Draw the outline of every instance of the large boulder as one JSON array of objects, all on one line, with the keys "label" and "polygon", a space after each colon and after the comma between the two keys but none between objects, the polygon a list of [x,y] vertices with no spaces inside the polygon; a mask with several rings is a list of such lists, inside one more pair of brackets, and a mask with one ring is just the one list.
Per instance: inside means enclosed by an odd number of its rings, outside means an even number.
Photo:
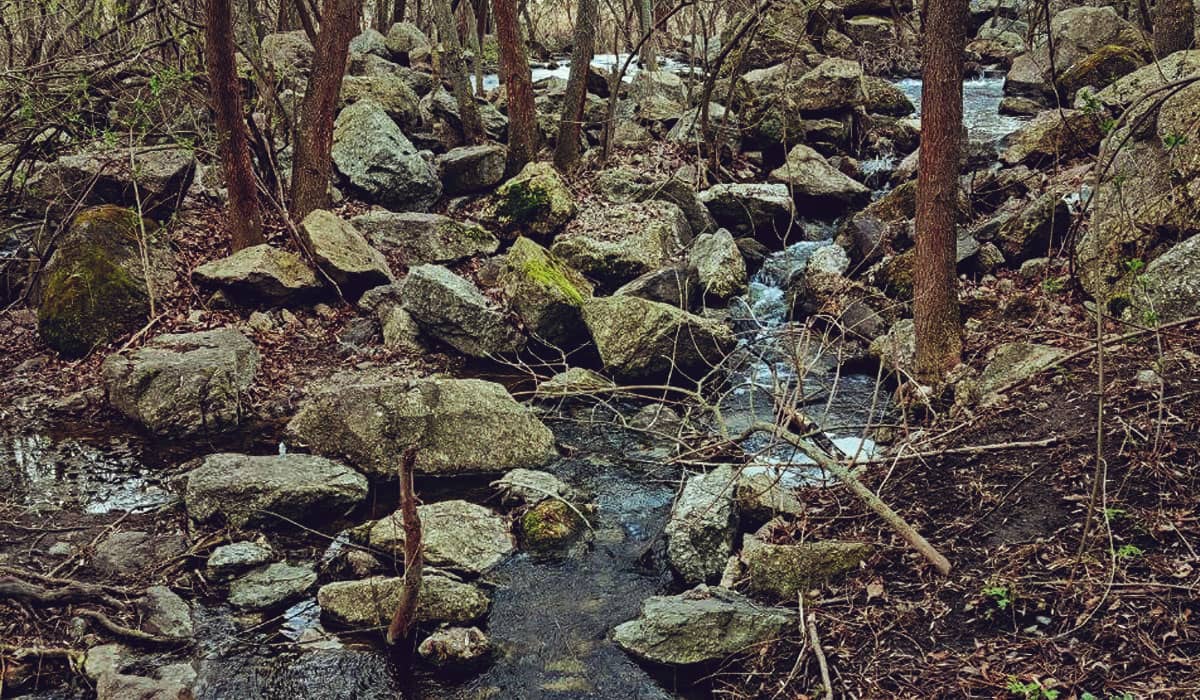
[{"label": "large boulder", "polygon": [[502,309],[489,299],[470,281],[441,266],[435,265],[422,265],[411,269],[405,280],[401,296],[402,305],[426,334],[445,343],[459,352],[480,358],[519,351],[524,343],[524,338],[510,322]]},{"label": "large boulder", "polygon": [[340,99],[343,106],[353,104],[363,100],[370,100],[378,104],[388,116],[404,129],[412,129],[418,127],[420,123],[419,102],[420,98],[407,80],[397,74],[386,74],[370,76],[345,76],[342,81]]},{"label": "large boulder", "polygon": [[714,581],[719,578],[733,549],[736,522],[735,499],[735,477],[731,468],[725,466],[705,474],[695,474],[688,477],[675,503],[665,529],[668,559],[672,568],[684,583],[693,584]]},{"label": "large boulder", "polygon": [[164,334],[153,339],[142,348],[112,355],[102,365],[103,378],[110,401],[121,413],[157,434],[181,436],[200,434],[215,435],[238,427],[248,416],[246,396],[259,365],[260,355],[253,342],[231,327],[184,334]]},{"label": "large boulder", "polygon": [[432,44],[422,31],[412,22],[400,22],[392,25],[386,35],[385,42],[385,47],[391,54],[392,58],[407,66],[416,63],[428,61],[432,52]]},{"label": "large boulder", "polygon": [[1050,35],[1051,41],[1044,37],[1026,53],[1015,58],[1006,78],[1004,90],[1009,95],[1045,99],[1053,95],[1061,86],[1060,79],[1078,63],[1094,61],[1093,55],[1106,47],[1123,47],[1137,52],[1145,48],[1145,39],[1136,27],[1119,16],[1113,8],[1082,6],[1068,8],[1056,14],[1051,21]]},{"label": "large boulder", "polygon": [[686,217],[678,206],[669,202],[653,200],[644,202],[587,210],[570,224],[552,245],[551,252],[594,281],[599,291],[607,294],[640,275],[664,265],[669,259],[678,254],[691,239],[691,230]]},{"label": "large boulder", "polygon": [[616,296],[589,300],[583,305],[583,316],[605,367],[614,378],[633,381],[671,376],[697,378],[718,365],[736,344],[732,331],[722,323],[686,312],[674,306],[630,296]]},{"label": "large boulder", "polygon": [[671,665],[688,665],[720,661],[728,657],[749,651],[788,634],[796,621],[797,613],[788,609],[764,607],[735,592],[722,588],[701,585],[687,592],[673,596],[655,596],[646,600],[637,619],[619,625],[614,629],[613,640],[620,648],[641,659],[655,663]]},{"label": "large boulder", "polygon": [[[749,70],[772,66],[798,55],[803,56],[816,51],[807,32],[813,9],[812,4],[798,0],[779,0],[769,4],[756,26],[756,31],[753,41],[741,41],[726,61],[733,65],[740,65]],[[755,10],[747,10],[735,16],[734,21],[726,23],[719,40],[719,46],[728,46],[734,42],[734,33],[741,23],[750,19],[745,15]]]},{"label": "large boulder", "polygon": [[[386,626],[390,622],[401,599],[402,577],[374,577],[361,580],[327,583],[318,590],[317,599],[323,618],[333,623],[351,627]],[[474,621],[486,615],[491,600],[477,587],[436,574],[425,574],[418,595],[414,621],[429,624],[447,623],[458,624]]]},{"label": "large boulder", "polygon": [[531,334],[542,342],[563,348],[586,342],[586,329],[583,324],[580,308],[593,293],[593,285],[580,273],[530,239],[521,236],[513,244],[502,260],[497,277],[498,284],[513,309]]},{"label": "large boulder", "polygon": [[634,195],[634,201],[659,200],[675,204],[681,209],[687,219],[693,235],[698,235],[714,231],[719,227],[707,207],[700,199],[694,187],[689,183],[678,177],[670,177],[663,180],[651,182],[639,187]]},{"label": "large boulder", "polygon": [[164,221],[177,209],[191,184],[196,170],[195,153],[189,149],[157,146],[128,149],[96,144],[81,152],[63,156],[37,170],[26,184],[26,193],[39,208],[48,208],[58,214],[69,212],[76,206],[109,204],[138,209],[148,218]]},{"label": "large boulder", "polygon": [[[426,123],[431,123],[442,145],[449,148],[465,145],[461,142],[462,126],[462,117],[458,101],[451,92],[443,88],[439,88],[422,98],[422,109]],[[495,106],[476,95],[475,102],[484,131],[486,136],[497,141],[507,141],[508,118]]]},{"label": "large boulder", "polygon": [[356,228],[333,213],[325,210],[315,210],[305,217],[300,226],[305,242],[322,271],[340,288],[343,294],[356,298],[368,289],[389,283],[394,279],[386,260],[380,252],[373,248]]},{"label": "large boulder", "polygon": [[372,99],[363,99],[343,109],[336,119],[331,154],[334,165],[350,184],[366,198],[389,209],[427,211],[437,200],[442,192],[441,182],[433,168],[421,155],[383,108]]},{"label": "large boulder", "polygon": [[[421,541],[425,560],[430,565],[476,575],[482,574],[500,563],[516,549],[507,521],[487,508],[461,500],[451,500],[418,506],[417,511],[421,521],[422,533]],[[372,548],[402,556],[405,535],[401,512],[397,512],[374,523],[369,530],[369,541]]]},{"label": "large boulder", "polygon": [[1200,48],[1176,52],[1132,72],[1124,76],[1092,95],[1098,104],[1116,111],[1123,111],[1141,96],[1182,79],[1200,73]]},{"label": "large boulder", "polygon": [[794,202],[788,187],[783,184],[756,184],[728,183],[715,185],[699,193],[700,200],[709,210],[717,224],[737,234],[751,236],[769,245],[776,244],[786,240],[796,214]]},{"label": "large boulder", "polygon": [[866,104],[868,99],[862,67],[858,62],[832,56],[813,68],[803,72],[789,63],[767,69],[763,74],[746,76],[752,97],[745,111],[744,124],[753,125],[758,137],[765,142],[782,143],[789,135],[794,141],[807,130],[799,125],[802,120],[815,117],[842,115]]},{"label": "large boulder", "polygon": [[870,201],[871,194],[868,188],[830,165],[819,153],[803,144],[798,144],[789,151],[784,164],[770,173],[771,180],[787,185],[796,201],[798,212],[803,216],[819,218],[835,218],[843,214],[849,209],[864,205]]},{"label": "large boulder", "polygon": [[1147,62],[1140,52],[1127,46],[1115,45],[1108,45],[1099,48],[1064,71],[1057,82],[1066,99],[1072,99],[1085,87],[1092,88],[1091,93],[1108,86],[1117,80],[1144,66]]},{"label": "large boulder", "polygon": [[303,597],[317,581],[317,575],[311,566],[301,564],[295,565],[284,562],[277,562],[260,569],[255,570],[233,581],[230,585],[228,601],[234,608],[253,611],[278,610]]},{"label": "large boulder", "polygon": [[1086,154],[1098,146],[1102,137],[1100,125],[1095,115],[1083,111],[1058,109],[1043,111],[1011,136],[1008,147],[1002,155],[1000,160],[1009,165],[1027,164],[1035,166],[1057,161],[1066,161]]},{"label": "large boulder", "polygon": [[264,243],[240,250],[229,256],[203,264],[193,270],[192,279],[199,285],[220,290],[231,299],[251,305],[259,304],[274,305],[302,303],[319,294],[324,288],[312,269],[296,254]]},{"label": "large boulder", "polygon": [[476,224],[456,221],[443,215],[418,212],[392,212],[384,210],[374,210],[352,218],[351,224],[365,235],[370,244],[387,254],[398,254],[405,264],[413,266],[429,263],[454,263],[468,258],[492,254],[499,248],[499,239]]},{"label": "large boulder", "polygon": [[891,81],[875,76],[865,76],[864,81],[864,87],[866,98],[865,107],[869,113],[900,117],[907,117],[915,112],[915,106],[905,93]]},{"label": "large boulder", "polygon": [[198,466],[187,474],[185,501],[190,517],[202,521],[220,515],[232,526],[240,528],[250,523],[264,523],[277,526],[287,524],[276,515],[297,521],[313,523],[325,516],[343,513],[361,503],[368,494],[367,480],[360,474],[340,463],[316,455],[292,454],[257,456],[232,453],[219,453],[205,457]]},{"label": "large boulder", "polygon": [[744,292],[747,287],[748,279],[745,261],[732,235],[728,230],[721,229],[713,233],[704,234],[696,238],[688,253],[689,265],[695,269],[701,287],[706,295],[717,300],[727,300]]},{"label": "large boulder", "polygon": [[50,347],[69,359],[81,357],[96,347],[142,327],[148,319],[152,297],[161,298],[174,282],[173,259],[166,233],[150,222],[140,219],[133,211],[115,206],[99,206],[79,213],[42,270],[38,314],[38,333]]},{"label": "large boulder", "polygon": [[499,224],[507,229],[518,231],[523,235],[548,237],[554,234],[576,215],[577,208],[573,195],[557,171],[548,163],[529,163],[515,176],[502,184],[496,191],[489,211]]},{"label": "large boulder", "polygon": [[1166,323],[1200,315],[1200,235],[1194,235],[1187,240],[1172,247],[1162,255],[1151,262],[1131,287],[1130,300],[1136,322],[1149,324]]},{"label": "large boulder", "polygon": [[286,429],[290,438],[308,446],[313,452],[335,458],[343,458],[373,476],[396,475],[400,453],[410,446],[417,445],[416,470],[429,474],[452,474],[466,472],[503,472],[517,467],[536,468],[550,461],[555,453],[553,435],[529,408],[516,402],[501,385],[477,379],[452,379],[446,378],[402,379],[375,372],[346,372],[310,388],[306,399]]},{"label": "large boulder", "polygon": [[278,32],[266,35],[261,42],[262,56],[267,67],[274,72],[274,76],[288,89],[303,89],[303,81],[311,69],[315,50],[304,29],[285,32]]},{"label": "large boulder", "polygon": [[631,296],[675,306],[686,311],[695,311],[699,308],[704,296],[700,283],[698,266],[685,261],[665,266],[642,275],[619,288],[614,292],[614,296]]},{"label": "large boulder", "polygon": [[746,535],[743,541],[743,547],[739,557],[745,571],[744,588],[751,594],[790,603],[803,593],[857,567],[871,551],[871,546],[863,543],[836,541],[819,541],[796,544],[768,544],[755,537]]},{"label": "large boulder", "polygon": [[507,148],[495,143],[454,148],[437,158],[437,166],[442,180],[444,192],[449,195],[460,195],[474,193],[486,190],[500,183],[504,176],[507,160]]}]

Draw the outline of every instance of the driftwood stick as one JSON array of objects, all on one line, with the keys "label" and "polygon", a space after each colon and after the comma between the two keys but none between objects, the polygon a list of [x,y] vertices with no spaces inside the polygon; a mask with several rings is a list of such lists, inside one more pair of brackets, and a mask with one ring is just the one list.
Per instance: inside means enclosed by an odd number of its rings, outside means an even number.
[{"label": "driftwood stick", "polygon": [[824,450],[809,440],[800,437],[783,428],[772,423],[761,422],[754,425],[755,430],[773,434],[795,447],[839,479],[872,510],[882,518],[911,545],[933,564],[941,575],[948,575],[951,569],[951,563],[908,523],[869,489],[845,466],[835,460]]},{"label": "driftwood stick", "polygon": [[399,641],[408,637],[415,618],[415,612],[421,585],[423,568],[422,526],[417,510],[413,479],[416,455],[416,447],[409,447],[402,455],[400,473],[400,500],[402,523],[405,536],[404,543],[404,569],[400,599],[386,634],[386,640],[389,645],[394,645]]}]

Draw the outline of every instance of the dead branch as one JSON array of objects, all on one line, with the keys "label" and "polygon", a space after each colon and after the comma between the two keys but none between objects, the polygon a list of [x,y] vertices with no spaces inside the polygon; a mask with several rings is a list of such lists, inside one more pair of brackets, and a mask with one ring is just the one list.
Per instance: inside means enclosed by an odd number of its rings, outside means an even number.
[{"label": "dead branch", "polygon": [[92,610],[78,610],[74,613],[79,616],[93,621],[109,633],[129,643],[151,646],[170,646],[175,647],[189,644],[190,640],[160,636],[120,625],[101,612]]},{"label": "dead branch", "polygon": [[408,637],[413,623],[421,585],[423,565],[422,530],[421,522],[417,509],[413,481],[413,475],[417,450],[410,446],[402,455],[400,471],[400,499],[402,526],[405,534],[404,545],[404,569],[400,599],[386,635],[388,645],[394,645],[399,641]]},{"label": "dead branch", "polygon": [[70,582],[55,588],[47,588],[12,577],[0,577],[0,598],[25,602],[38,606],[52,607],[80,603],[100,603],[117,608],[122,607],[122,603],[105,592],[102,587],[78,582]]},{"label": "dead branch", "polygon": [[817,660],[825,690],[825,698],[828,700],[833,700],[834,696],[831,678],[826,658],[821,644],[816,625],[815,619],[815,615],[809,613],[806,623],[809,636],[816,660]]}]

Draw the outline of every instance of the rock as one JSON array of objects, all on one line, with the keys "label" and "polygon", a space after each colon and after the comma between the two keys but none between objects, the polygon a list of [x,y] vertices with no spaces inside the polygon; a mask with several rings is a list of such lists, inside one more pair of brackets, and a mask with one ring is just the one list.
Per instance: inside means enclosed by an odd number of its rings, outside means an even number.
[{"label": "rock", "polygon": [[420,379],[398,379],[374,372],[347,372],[309,388],[308,396],[286,430],[291,437],[321,455],[344,458],[373,476],[396,475],[398,456],[411,444],[419,445],[415,469],[425,474],[450,474],[466,472],[502,472],[519,467],[532,468],[542,466],[554,456],[554,436],[528,408],[516,402],[500,384],[474,379],[452,379],[436,377]]},{"label": "rock", "polygon": [[614,296],[631,296],[675,306],[686,311],[692,311],[698,308],[703,296],[701,291],[698,272],[695,266],[684,263],[680,263],[660,268],[642,275],[614,291]]},{"label": "rock", "polygon": [[182,598],[165,586],[153,586],[146,589],[144,596],[136,603],[142,620],[142,629],[147,632],[164,637],[179,639],[190,639],[193,634],[193,625],[190,606]]},{"label": "rock", "polygon": [[[1111,7],[1070,7],[1054,15],[1050,30],[1053,42],[1047,42],[1044,37],[1028,51],[1015,59],[1006,78],[1005,94],[1042,99],[1053,95],[1059,79],[1078,63],[1083,62],[1082,73],[1091,72],[1086,65],[1090,56],[1107,47],[1124,47],[1136,51],[1143,50],[1145,40],[1138,29],[1118,15]],[[1058,75],[1050,74],[1052,67]],[[1053,57],[1050,51],[1051,44],[1054,50]]]},{"label": "rock", "polygon": [[900,117],[905,117],[915,113],[915,107],[912,102],[903,91],[889,80],[875,76],[864,76],[864,88],[866,95],[865,107],[869,113]]},{"label": "rock", "polygon": [[789,545],[767,544],[747,534],[740,557],[746,571],[745,589],[753,595],[789,602],[796,600],[798,595],[824,583],[843,573],[856,569],[871,552],[870,545],[852,542],[820,541]]},{"label": "rock", "polygon": [[411,85],[402,76],[391,74],[368,76],[344,76],[341,87],[340,102],[343,107],[365,100],[369,100],[377,104],[395,122],[404,129],[414,129],[420,125],[419,103],[420,99]]},{"label": "rock", "polygon": [[591,394],[596,391],[602,393],[616,387],[614,382],[591,370],[577,367],[573,367],[539,383],[535,392],[535,398],[542,400],[557,400]]},{"label": "rock", "polygon": [[1087,87],[1102,88],[1146,65],[1146,61],[1138,51],[1130,47],[1118,45],[1107,45],[1099,48],[1086,57],[1078,61],[1062,73],[1058,81],[1059,86],[1067,99],[1072,99],[1080,89]]},{"label": "rock", "polygon": [[161,667],[154,672],[157,677],[151,677],[121,673],[103,673],[96,680],[96,700],[190,700],[194,697],[191,688],[197,675],[189,663],[179,663]]},{"label": "rock", "polygon": [[633,415],[628,418],[628,427],[635,430],[660,436],[664,435],[677,436],[684,427],[684,421],[674,410],[667,406],[657,403],[651,403],[640,408]]},{"label": "rock", "polygon": [[660,201],[648,201],[641,203],[619,205],[599,210],[588,210],[573,222],[555,241],[550,250],[556,256],[595,281],[598,291],[610,293],[625,283],[645,273],[662,266],[691,240],[690,227],[681,209],[672,203]]},{"label": "rock", "polygon": [[888,369],[892,371],[911,373],[915,367],[915,327],[912,319],[900,319],[885,334],[872,341],[869,347],[869,353]]},{"label": "rock", "polygon": [[500,479],[493,483],[505,502],[522,504],[532,506],[550,499],[559,499],[572,500],[576,498],[575,491],[553,474],[543,471],[524,469],[516,469],[507,473]]},{"label": "rock", "polygon": [[1067,234],[1073,218],[1069,207],[1062,198],[1060,192],[1052,189],[1025,206],[1014,215],[1005,219],[996,232],[994,242],[1008,260],[1015,262],[1022,261],[1031,257],[1049,254]]},{"label": "rock", "polygon": [[[422,524],[422,544],[425,560],[430,565],[476,575],[486,572],[504,560],[515,548],[508,526],[503,518],[487,508],[460,500],[452,500],[423,505],[416,508]],[[372,524],[369,533],[369,541],[373,549],[394,554],[401,560],[405,538],[401,513],[397,512]]]},{"label": "rock", "polygon": [[271,562],[276,556],[274,550],[268,545],[256,542],[246,541],[241,541],[218,547],[212,551],[207,560],[205,570],[208,578],[217,581],[227,580],[237,575]]},{"label": "rock", "polygon": [[999,114],[1022,117],[1033,117],[1044,111],[1045,107],[1042,103],[1025,97],[1007,96],[1002,99],[999,108]]},{"label": "rock", "polygon": [[[462,120],[459,105],[455,97],[446,89],[438,88],[422,99],[422,108],[428,115],[426,122],[435,122],[434,129],[442,136],[441,145],[448,147],[461,146]],[[475,101],[486,136],[497,141],[507,141],[508,118],[492,104],[477,96]]]},{"label": "rock", "polygon": [[389,209],[427,211],[442,194],[442,185],[431,165],[420,156],[414,146],[378,103],[370,99],[363,99],[342,110],[336,119],[331,156],[337,169],[355,189],[361,192],[364,197]]},{"label": "rock", "polygon": [[400,22],[392,25],[386,35],[385,44],[393,59],[400,61],[404,65],[425,61],[430,57],[432,50],[432,44],[416,25],[410,22]]},{"label": "rock", "polygon": [[113,205],[138,210],[147,218],[166,221],[175,212],[192,183],[196,168],[195,154],[191,149],[157,146],[126,148],[97,143],[76,154],[65,155],[35,171],[26,184],[26,194],[41,208],[46,208],[59,215],[69,213],[76,206]]},{"label": "rock", "polygon": [[850,18],[846,21],[845,32],[856,45],[866,48],[881,48],[895,45],[898,37],[897,25],[890,18],[866,15]]},{"label": "rock", "polygon": [[371,54],[387,59],[391,59],[391,54],[386,44],[386,37],[380,32],[373,28],[368,28],[350,41],[349,50],[351,54]]},{"label": "rock", "polygon": [[733,333],[721,323],[688,313],[676,307],[630,296],[589,299],[583,306],[583,316],[606,369],[617,379],[632,381],[669,376],[695,376],[709,371],[720,363],[735,344]]},{"label": "rock", "polygon": [[[716,143],[726,144],[733,150],[738,150],[741,142],[740,122],[736,115],[719,104],[709,102],[709,127]],[[698,106],[684,112],[667,133],[666,137],[668,141],[694,147],[700,144],[707,144],[707,139],[702,128],[703,124],[703,109]]]},{"label": "rock", "polygon": [[816,249],[810,256],[805,270],[806,274],[818,274],[843,275],[847,272],[850,262],[843,248],[832,243]]},{"label": "rock", "polygon": [[659,664],[686,665],[719,661],[783,636],[789,632],[797,617],[793,611],[779,608],[765,608],[730,590],[702,585],[680,595],[651,597],[645,601],[638,619],[618,625],[614,630],[613,640],[620,648],[641,659]]},{"label": "rock", "polygon": [[695,239],[688,253],[689,265],[695,269],[701,286],[707,296],[719,300],[727,300],[746,291],[748,280],[745,262],[729,230],[721,229],[714,233],[703,234]]},{"label": "rock", "polygon": [[303,597],[317,581],[317,575],[310,565],[293,565],[283,562],[277,562],[236,579],[230,584],[228,601],[233,607],[244,610],[261,611],[280,608]]},{"label": "rock", "polygon": [[699,197],[692,185],[678,177],[671,177],[664,180],[645,184],[639,187],[633,197],[635,201],[659,200],[675,204],[682,210],[694,236],[715,231],[718,227],[712,215]]},{"label": "rock", "polygon": [[572,194],[561,177],[549,163],[535,163],[526,164],[519,174],[504,183],[496,190],[490,212],[500,225],[507,229],[518,230],[524,235],[549,237],[554,234],[576,215],[577,208]]},{"label": "rock", "polygon": [[315,51],[304,30],[272,33],[263,37],[261,44],[263,60],[273,70],[275,75],[287,87],[295,89],[303,87],[302,81],[310,71]]},{"label": "rock", "polygon": [[390,349],[418,355],[428,351],[422,341],[419,325],[406,310],[398,306],[390,306],[381,312],[379,318],[382,331],[383,346]]},{"label": "rock", "polygon": [[1043,257],[1041,258],[1032,258],[1024,261],[1020,266],[1018,273],[1020,277],[1026,280],[1037,280],[1045,276],[1050,268],[1050,259]]},{"label": "rock", "polygon": [[538,340],[552,346],[569,348],[586,342],[586,329],[583,324],[580,307],[594,293],[593,285],[581,274],[562,260],[528,238],[518,237],[504,257],[499,268],[497,284],[527,330]]},{"label": "rock", "polygon": [[474,224],[459,222],[440,214],[375,210],[355,217],[351,222],[375,247],[384,252],[397,254],[410,266],[432,263],[449,264],[469,258],[495,253],[499,246],[498,239],[481,227]]},{"label": "rock", "polygon": [[231,327],[184,334],[166,334],[158,336],[139,349],[111,355],[102,364],[102,373],[109,400],[118,411],[156,434],[181,436],[201,434],[214,435],[237,428],[247,416],[246,394],[258,369],[261,357],[253,342]]},{"label": "rock", "polygon": [[685,583],[694,584],[718,579],[733,549],[733,541],[736,518],[734,504],[735,476],[728,466],[718,468],[706,474],[696,474],[688,477],[676,501],[665,529],[668,558],[672,568]]},{"label": "rock", "polygon": [[[350,627],[380,626],[389,624],[399,602],[402,586],[402,578],[373,577],[361,580],[332,582],[323,586],[317,592],[317,600],[321,608],[323,618],[334,623]],[[462,624],[469,623],[486,615],[490,602],[489,598],[475,586],[458,582],[438,574],[427,574],[423,577],[415,613],[415,620],[420,623],[439,623]]]},{"label": "rock", "polygon": [[123,577],[135,575],[145,571],[147,567],[158,567],[183,554],[186,549],[186,543],[182,536],[177,533],[165,534],[156,536],[142,531],[122,531],[113,533],[103,539],[96,547],[93,558],[93,564],[97,571],[103,574]]},{"label": "rock", "polygon": [[582,519],[573,507],[561,500],[547,499],[538,503],[524,513],[521,519],[522,544],[528,549],[538,551],[552,550],[568,544],[576,538],[583,529],[584,524]]},{"label": "rock", "polygon": [[315,210],[303,219],[300,228],[316,262],[321,268],[342,290],[343,294],[356,298],[368,289],[393,282],[393,277],[386,260],[380,252],[372,247],[356,229],[333,213],[325,210]]},{"label": "rock", "polygon": [[324,287],[314,273],[301,258],[293,253],[264,244],[242,249],[230,256],[203,264],[192,271],[192,279],[199,285],[220,290],[230,298],[248,304],[265,303],[269,305],[302,303],[320,294]]},{"label": "rock", "polygon": [[643,71],[636,72],[628,86],[629,96],[631,100],[638,104],[642,104],[653,98],[660,98],[677,105],[684,105],[687,100],[687,89],[682,78],[673,72],[663,70]]},{"label": "rock", "polygon": [[832,167],[819,153],[802,144],[797,144],[788,153],[785,164],[769,173],[772,180],[786,184],[796,201],[798,213],[804,216],[827,218],[834,218],[843,214],[849,209],[864,205],[870,201],[871,196],[868,188]]},{"label": "rock", "polygon": [[989,363],[980,376],[978,382],[978,393],[986,404],[994,401],[997,393],[1014,383],[1033,377],[1066,355],[1066,351],[1054,347],[1020,341],[1003,344],[995,349]]},{"label": "rock", "polygon": [[423,265],[410,269],[401,296],[403,306],[426,334],[443,342],[458,351],[471,356],[484,358],[494,355],[517,352],[523,345],[523,337],[509,322],[502,310],[486,297],[469,281],[455,274],[445,267],[433,265]]},{"label": "rock", "polygon": [[[87,354],[94,348],[140,328],[149,320],[150,297],[162,298],[174,281],[173,258],[166,234],[150,222],[140,220],[133,211],[113,206],[89,208],[78,214],[42,270],[38,313],[38,333],[46,344],[67,359],[77,359]],[[145,249],[149,265],[144,265],[142,253],[143,230],[145,234]]]},{"label": "rock", "polygon": [[[749,70],[771,66],[796,55],[804,55],[815,51],[807,31],[813,11],[813,6],[800,2],[777,2],[766,6],[766,11],[758,21],[755,39],[730,54],[729,59]],[[727,47],[734,43],[734,32],[747,18],[746,13],[752,11],[747,9],[727,23],[719,39],[719,46]]]},{"label": "rock", "polygon": [[1123,111],[1142,95],[1200,72],[1200,48],[1176,52],[1138,69],[1094,93],[1093,97],[1099,105]]},{"label": "rock", "polygon": [[749,517],[761,522],[765,522],[781,514],[800,516],[806,510],[793,491],[783,485],[779,477],[766,473],[760,473],[749,475],[743,472],[739,476],[735,493],[736,506],[740,516]]},{"label": "rock", "polygon": [[1011,136],[1010,144],[1000,158],[1003,162],[1010,165],[1022,164],[1037,165],[1050,161],[1063,161],[1086,154],[1099,145],[1102,135],[1096,117],[1083,111],[1073,110],[1046,110],[1023,126]]},{"label": "rock", "polygon": [[1200,315],[1200,234],[1192,237],[1174,246],[1147,266],[1145,272],[1132,284],[1129,296],[1134,320],[1152,326],[1162,323],[1168,323]]},{"label": "rock", "polygon": [[442,180],[444,192],[448,195],[458,195],[474,193],[486,190],[500,183],[504,176],[507,159],[507,147],[495,144],[480,145],[455,148],[437,158],[437,165]]},{"label": "rock", "polygon": [[486,635],[476,627],[451,627],[438,629],[418,645],[418,653],[427,663],[442,669],[469,670],[485,662],[491,653],[491,645]]},{"label": "rock", "polygon": [[252,522],[278,526],[287,524],[265,511],[303,522],[316,522],[323,516],[342,514],[360,503],[367,497],[368,483],[362,475],[343,465],[322,457],[298,453],[264,456],[221,453],[206,456],[199,466],[188,473],[185,500],[190,517],[202,521],[220,515],[232,526],[241,528]]},{"label": "rock", "polygon": [[707,208],[719,225],[735,233],[752,236],[770,245],[787,239],[795,213],[793,200],[787,186],[783,184],[751,184],[732,183],[716,185],[699,193],[700,200]]}]

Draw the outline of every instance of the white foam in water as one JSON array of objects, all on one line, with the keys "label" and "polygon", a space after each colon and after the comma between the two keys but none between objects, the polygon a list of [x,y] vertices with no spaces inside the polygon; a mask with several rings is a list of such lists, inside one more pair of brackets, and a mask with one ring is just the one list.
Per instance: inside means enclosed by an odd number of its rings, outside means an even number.
[{"label": "white foam in water", "polygon": [[[743,468],[743,474],[748,477],[764,474],[778,480],[781,485],[787,488],[795,488],[823,484],[829,481],[830,476],[809,457],[786,443],[782,443],[755,457],[754,461]],[[825,434],[845,456],[854,458],[854,464],[869,462],[876,456],[876,445],[872,440],[859,437],[837,437],[830,433]],[[746,444],[751,445],[749,439]]]},{"label": "white foam in water", "polygon": [[[569,60],[564,59],[558,62],[554,68],[536,67],[531,69],[531,77],[534,82],[553,77],[565,80],[569,77],[570,67]],[[619,66],[624,64],[629,54],[600,54],[595,56],[590,64],[607,72],[615,65]],[[691,68],[689,64],[670,59],[660,59],[658,63],[661,70],[674,73],[687,73]],[[489,91],[500,87],[499,74],[485,74],[484,79],[484,90]],[[624,76],[624,82],[628,82],[641,70],[636,57],[629,65]],[[700,71],[696,68],[696,74],[701,75]]]},{"label": "white foam in water", "polygon": [[[964,100],[964,121],[973,142],[996,142],[1006,137],[1018,129],[1027,120],[1017,117],[999,114],[999,106],[1003,96],[1004,76],[985,76],[975,77],[963,82]],[[915,116],[919,117],[921,112],[921,103],[922,81],[918,79],[904,79],[895,83],[909,98],[917,109]]]}]

